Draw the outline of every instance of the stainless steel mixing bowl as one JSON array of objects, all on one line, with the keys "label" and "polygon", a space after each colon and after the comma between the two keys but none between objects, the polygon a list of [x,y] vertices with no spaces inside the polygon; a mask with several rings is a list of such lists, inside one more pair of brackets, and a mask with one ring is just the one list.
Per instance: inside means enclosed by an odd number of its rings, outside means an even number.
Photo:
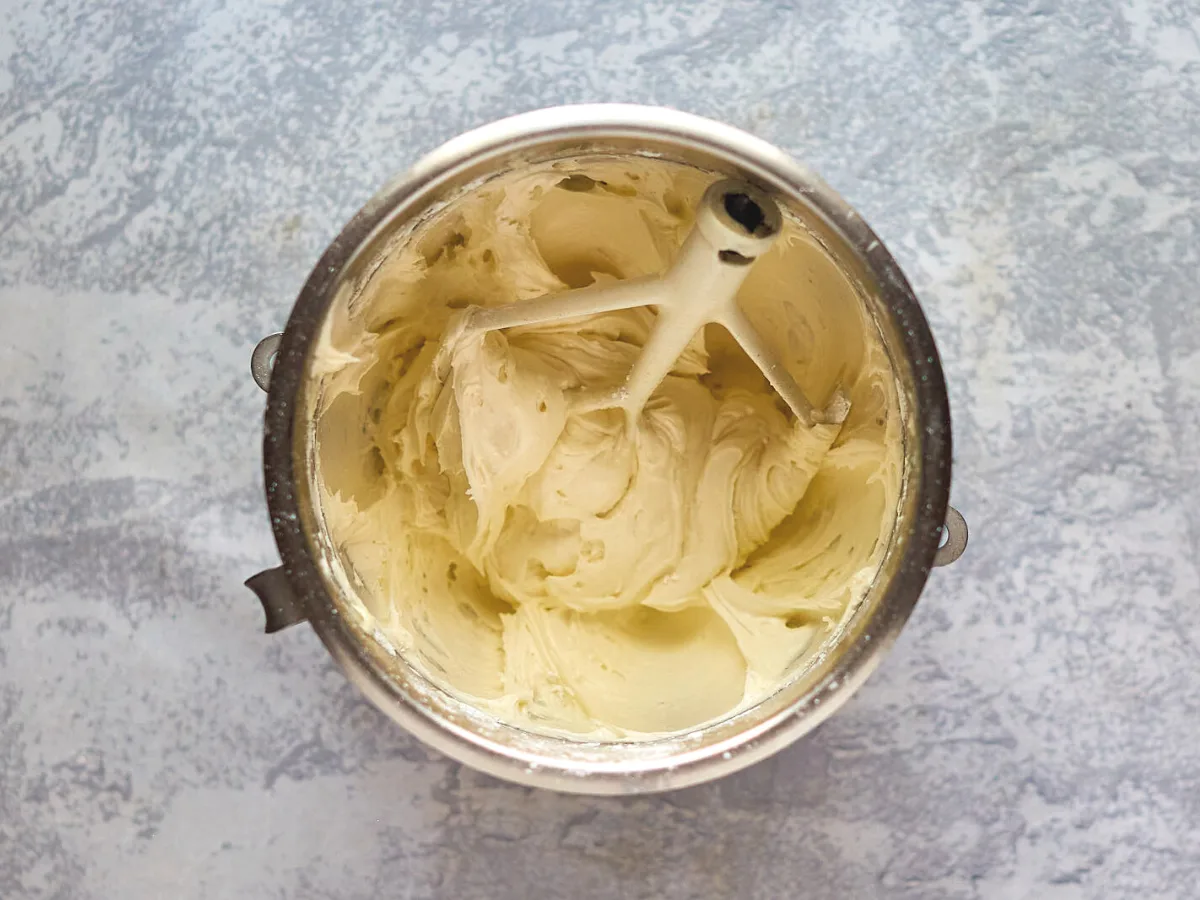
[{"label": "stainless steel mixing bowl", "polygon": [[[497,122],[449,141],[375,195],[325,251],[299,295],[284,332],[264,339],[252,354],[252,374],[268,394],[264,435],[264,467],[268,508],[282,564],[247,581],[265,606],[268,633],[307,620],[347,675],[382,711],[426,743],[473,767],[513,781],[560,790],[591,793],[635,793],[670,789],[712,779],[752,764],[809,732],[845,702],[873,671],[907,619],[933,567],[955,561],[966,545],[966,522],[950,507],[951,433],[947,393],[936,347],[917,299],[887,249],[851,207],[812,172],[767,143],[728,126],[671,110],[623,105],[588,105],[542,110]],[[904,471],[900,506],[882,567],[868,595],[843,624],[839,636],[790,682],[759,704],[720,721],[681,734],[638,742],[587,742],[547,736],[495,721],[438,688],[358,625],[333,574],[340,562],[321,526],[312,483],[314,380],[309,373],[311,351],[332,304],[344,302],[388,248],[391,240],[440,203],[492,174],[543,161],[596,154],[653,155],[755,183],[803,221],[859,290],[894,364],[900,386]]]}]

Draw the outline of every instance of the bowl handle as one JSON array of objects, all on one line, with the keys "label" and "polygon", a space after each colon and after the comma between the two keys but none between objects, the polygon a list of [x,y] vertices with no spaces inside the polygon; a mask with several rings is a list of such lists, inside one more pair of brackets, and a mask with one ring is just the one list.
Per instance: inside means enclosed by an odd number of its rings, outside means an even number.
[{"label": "bowl handle", "polygon": [[262,604],[266,618],[264,631],[268,634],[276,632],[307,619],[287,579],[282,566],[263,571],[251,577],[245,583],[257,596]]},{"label": "bowl handle", "polygon": [[938,567],[949,565],[961,557],[966,548],[968,540],[968,527],[965,519],[959,511],[952,507],[948,507],[944,527],[947,541],[939,547],[933,561],[933,566]]},{"label": "bowl handle", "polygon": [[255,347],[252,353],[250,366],[252,376],[259,387],[265,392],[269,390],[272,369],[282,337],[282,333],[274,333],[262,339]]}]

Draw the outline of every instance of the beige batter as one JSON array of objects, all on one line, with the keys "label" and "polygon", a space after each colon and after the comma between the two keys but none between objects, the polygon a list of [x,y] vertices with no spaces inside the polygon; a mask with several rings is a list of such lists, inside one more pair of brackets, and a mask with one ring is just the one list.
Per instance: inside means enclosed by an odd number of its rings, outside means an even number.
[{"label": "beige batter", "polygon": [[738,300],[818,407],[841,385],[852,405],[845,425],[799,426],[738,346],[715,325],[698,335],[631,429],[622,412],[593,402],[621,386],[653,322],[654,312],[639,308],[573,322],[444,340],[467,305],[498,305],[602,281],[664,272],[690,229],[697,201],[714,176],[667,162],[640,158],[562,162],[492,180],[419,227],[378,269],[352,304],[329,319],[313,364],[322,382],[316,436],[321,499],[328,531],[363,584],[363,614],[376,632],[436,682],[472,704],[515,724],[590,737],[629,737],[687,729],[763,698],[803,661],[870,586],[884,550],[898,500],[901,454],[895,385],[886,355],[857,295],[816,241],[795,221],[750,273]]}]

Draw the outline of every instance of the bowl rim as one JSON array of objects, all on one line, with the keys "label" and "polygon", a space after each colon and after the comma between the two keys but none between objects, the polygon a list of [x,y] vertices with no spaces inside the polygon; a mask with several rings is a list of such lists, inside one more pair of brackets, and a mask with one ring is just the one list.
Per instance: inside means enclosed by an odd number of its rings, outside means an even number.
[{"label": "bowl rim", "polygon": [[[811,170],[771,144],[731,126],[672,109],[624,104],[586,104],[548,108],[503,119],[453,138],[386,183],[349,222],[323,253],[299,294],[282,336],[270,381],[263,433],[264,473],[272,527],[286,577],[301,610],[346,676],[384,713],[425,743],[478,770],[521,784],[589,794],[643,793],[677,788],[717,778],[765,758],[812,730],[840,707],[877,666],[913,610],[933,564],[948,503],[952,453],[949,402],[939,355],[920,304],[888,249],[850,205]],[[650,762],[583,762],[524,756],[487,735],[440,719],[397,689],[369,655],[328,594],[305,529],[297,480],[297,428],[308,358],[348,262],[399,212],[471,165],[542,145],[602,139],[629,139],[682,146],[726,158],[754,177],[799,198],[838,235],[876,282],[879,312],[889,317],[912,370],[910,433],[919,443],[919,451],[908,455],[919,469],[905,485],[915,493],[915,520],[897,567],[857,638],[840,650],[835,664],[821,681],[779,713],[724,740]]]}]

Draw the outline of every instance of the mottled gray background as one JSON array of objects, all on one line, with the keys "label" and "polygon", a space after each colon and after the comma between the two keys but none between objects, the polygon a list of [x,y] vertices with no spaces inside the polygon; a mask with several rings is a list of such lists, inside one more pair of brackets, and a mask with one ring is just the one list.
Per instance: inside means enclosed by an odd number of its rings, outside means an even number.
[{"label": "mottled gray background", "polygon": [[[504,0],[355,4],[313,0],[65,0],[0,3],[0,898],[208,898],[553,897],[1038,898],[1196,897],[1200,886],[1200,290],[1200,8],[1161,0],[976,3],[887,0],[830,4]],[[955,499],[974,529],[967,557],[935,574],[908,628],[880,671],[838,717],[777,758],[719,783],[649,799],[590,799],[519,789],[460,768],[405,737],[355,695],[304,626],[269,638],[243,578],[276,562],[262,499],[259,440],[263,399],[246,371],[253,342],[281,326],[313,260],[382,180],[449,136],[504,114],[555,103],[624,99],[676,106],[745,127],[815,165],[879,230],[919,290],[944,355],[956,425]]]}]

